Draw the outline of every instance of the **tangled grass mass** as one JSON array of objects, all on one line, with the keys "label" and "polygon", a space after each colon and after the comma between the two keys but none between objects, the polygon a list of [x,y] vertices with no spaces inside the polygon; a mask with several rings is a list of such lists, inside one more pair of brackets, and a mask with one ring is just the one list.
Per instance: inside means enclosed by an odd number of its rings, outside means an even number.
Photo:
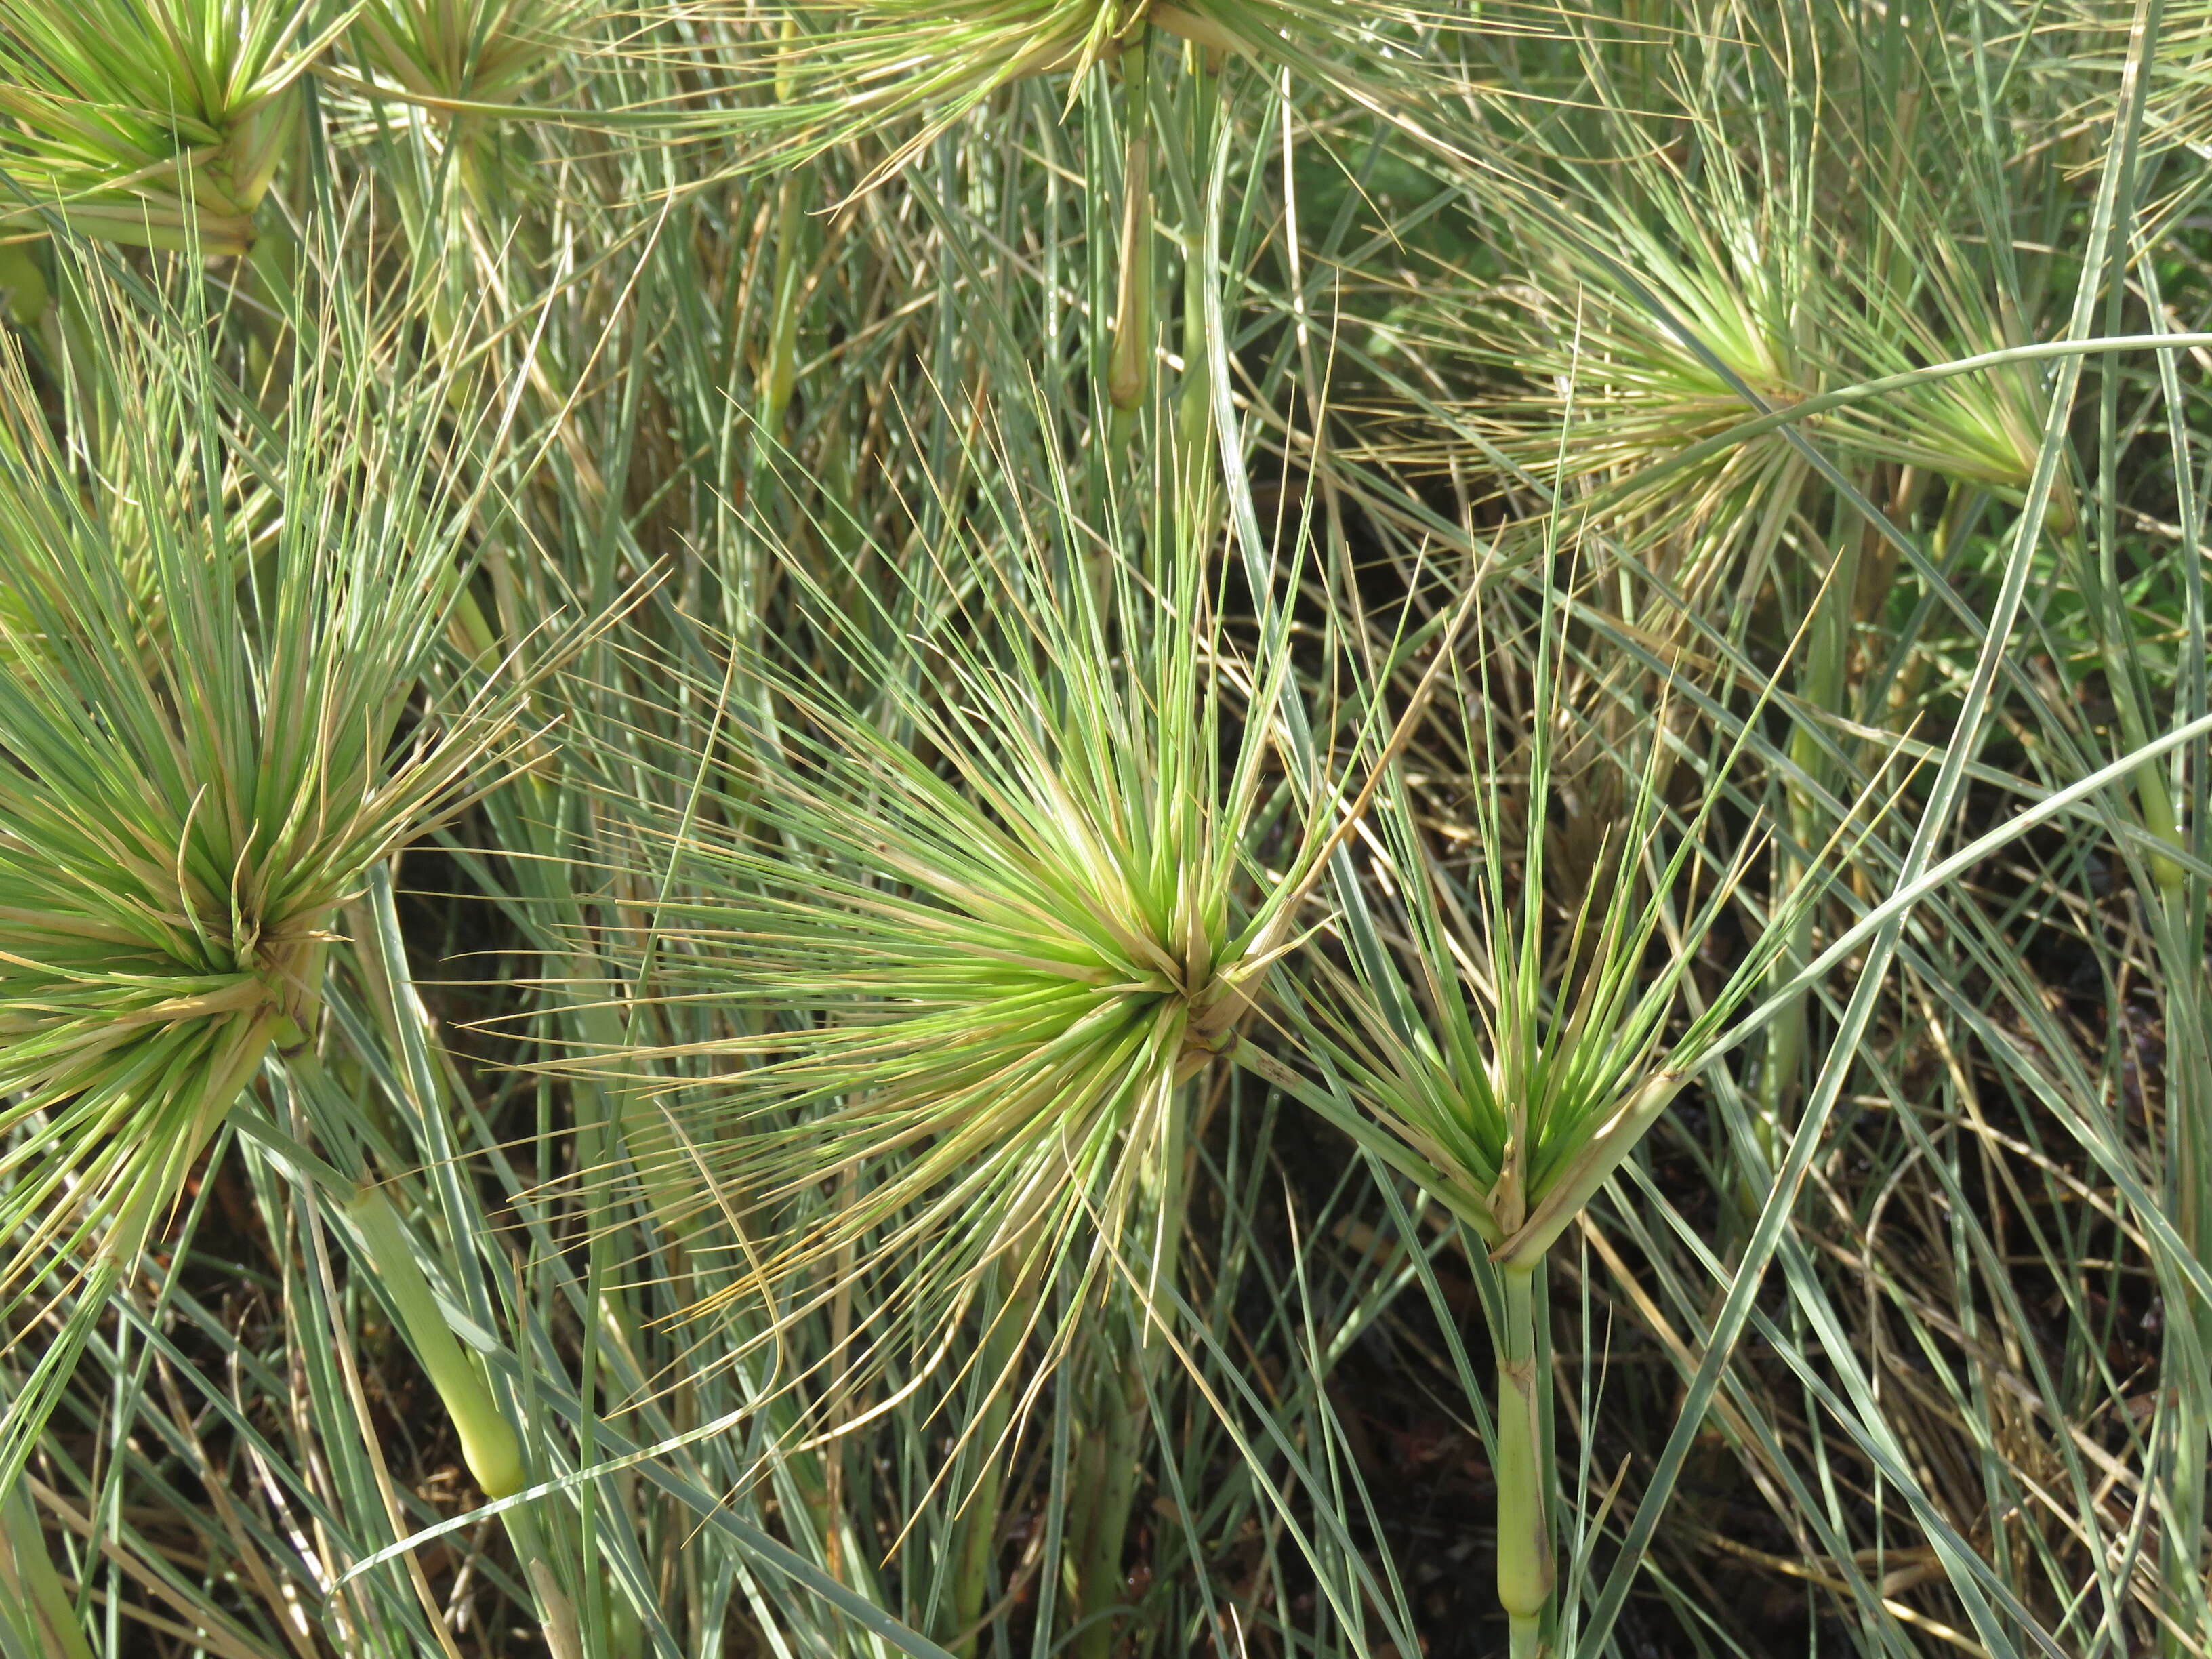
[{"label": "tangled grass mass", "polygon": [[0,0],[0,1659],[2201,1659],[2212,1650],[2212,672],[2205,538],[2212,447],[2212,3],[2177,0]]}]

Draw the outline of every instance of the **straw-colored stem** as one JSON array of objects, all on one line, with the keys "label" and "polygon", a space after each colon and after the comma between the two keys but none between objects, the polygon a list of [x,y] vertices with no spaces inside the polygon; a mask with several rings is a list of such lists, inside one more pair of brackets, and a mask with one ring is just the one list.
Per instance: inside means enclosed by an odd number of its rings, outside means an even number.
[{"label": "straw-colored stem", "polygon": [[1177,7],[1153,5],[1147,15],[1151,23],[1215,55],[1247,52],[1248,44],[1243,38],[1214,20]]},{"label": "straw-colored stem", "polygon": [[[829,1527],[824,1564],[831,1577],[843,1579],[846,1552],[846,1425],[854,1410],[851,1347],[854,1281],[857,1267],[857,1248],[848,1233],[832,1257],[828,1395],[825,1404],[826,1443],[822,1449]],[[835,1203],[839,1213],[850,1213],[856,1199],[859,1174],[858,1164],[848,1164],[840,1171]]]},{"label": "straw-colored stem", "polygon": [[1497,1583],[1498,1599],[1509,1619],[1512,1659],[1529,1659],[1540,1651],[1542,1618],[1550,1599],[1554,1573],[1541,1455],[1543,1443],[1534,1290],[1537,1263],[1503,1269],[1504,1317],[1502,1328],[1494,1333],[1498,1376],[1495,1478],[1497,1491]]}]

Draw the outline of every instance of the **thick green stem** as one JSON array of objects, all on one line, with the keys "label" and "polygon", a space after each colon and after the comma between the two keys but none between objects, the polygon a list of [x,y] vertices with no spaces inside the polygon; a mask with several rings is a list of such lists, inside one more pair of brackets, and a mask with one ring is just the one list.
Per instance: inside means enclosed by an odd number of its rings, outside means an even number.
[{"label": "thick green stem", "polygon": [[953,1651],[963,1659],[971,1659],[979,1652],[981,1637],[981,1624],[995,1549],[1004,1471],[1004,1461],[995,1455],[1009,1415],[1011,1401],[994,1397],[978,1425],[979,1443],[985,1449],[985,1462],[958,1522],[952,1618]]},{"label": "thick green stem", "polygon": [[1497,1491],[1497,1584],[1499,1602],[1509,1617],[1512,1659],[1529,1659],[1540,1651],[1542,1620],[1553,1586],[1554,1567],[1547,1504],[1540,1394],[1541,1378],[1534,1315],[1534,1279],[1540,1262],[1505,1267],[1502,1272],[1504,1306],[1503,1328],[1494,1333],[1498,1376],[1495,1474]]},{"label": "thick green stem", "polygon": [[1187,47],[1191,114],[1188,149],[1194,179],[1194,218],[1187,229],[1182,337],[1183,367],[1178,415],[1184,510],[1191,525],[1209,524],[1212,399],[1206,313],[1205,216],[1207,207],[1206,184],[1213,142],[1219,80],[1206,66],[1207,53],[1201,48]]},{"label": "thick green stem", "polygon": [[[2160,933],[2166,971],[2166,1212],[2190,1256],[2203,1263],[2212,1249],[2212,991],[2195,948],[2203,932],[2203,912],[2176,869],[2178,890],[2163,895]],[[2183,1638],[2209,1586],[2203,1571],[2209,1461],[2212,1459],[2212,1310],[2177,1272],[2166,1273],[2167,1313],[2160,1372],[2172,1395],[2165,1453],[2168,1534],[2160,1560],[2170,1622],[2164,1633],[2162,1651],[2172,1659],[2192,1650]]]},{"label": "thick green stem", "polygon": [[1122,1560],[1146,1430],[1150,1421],[1150,1397],[1171,1350],[1157,1320],[1168,1316],[1159,1303],[1176,1282],[1186,1190],[1186,1127],[1192,1084],[1175,1086],[1167,1104],[1168,1122],[1158,1139],[1158,1161],[1150,1173],[1148,1213],[1153,1228],[1147,1288],[1130,1287],[1125,1322],[1103,1351],[1094,1401],[1097,1476],[1089,1490],[1096,1494],[1077,1548],[1078,1617],[1082,1627],[1069,1650],[1073,1659],[1108,1659],[1124,1621],[1104,1615],[1122,1601],[1125,1583]]},{"label": "thick green stem", "polygon": [[[1846,715],[1846,672],[1864,533],[1845,505],[1838,502],[1835,528],[1837,544],[1834,562],[1818,599],[1810,626],[1807,662],[1800,684],[1801,698],[1814,711]],[[1770,1166],[1794,1117],[1794,1096],[1808,1034],[1806,999],[1802,993],[1778,1013],[1770,1029],[1756,1127]],[[1819,734],[1802,724],[1791,739],[1791,761],[1802,776],[1787,784],[1792,836],[1800,848],[1817,848],[1826,830],[1818,799],[1832,781],[1833,769]],[[1773,969],[1778,984],[1793,979],[1810,956],[1814,919],[1809,909],[1790,930],[1790,941]],[[1777,890],[1786,892],[1808,874],[1802,860],[1786,849],[1777,859]]]},{"label": "thick green stem", "polygon": [[[647,1084],[640,1079],[612,1073],[580,1077],[574,1085],[580,1103],[590,1109],[579,1113],[577,1169],[591,1201],[593,1232],[608,1223],[602,1196],[604,1180],[610,1175],[617,1132],[623,1153],[671,1249],[680,1249],[696,1223],[695,1170]],[[596,994],[589,988],[613,985],[612,975],[596,956],[580,951],[570,958],[571,981],[580,988],[571,1014],[592,1054],[617,1055],[636,1042],[606,994]]]},{"label": "thick green stem", "polygon": [[758,423],[764,441],[779,441],[796,384],[799,337],[807,270],[805,243],[805,210],[813,175],[811,170],[799,169],[786,177],[779,185],[775,288],[767,352],[760,376]]},{"label": "thick green stem", "polygon": [[[2118,584],[2117,572],[2099,567],[2081,536],[2076,538],[2075,558],[2092,602],[2087,610],[2096,630],[2100,659],[2114,706],[2121,742],[2128,751],[2141,751],[2150,741],[2149,721],[2137,693],[2138,646],[2124,607],[2112,595]],[[2161,763],[2152,760],[2132,769],[2132,778],[2144,826],[2159,842],[2176,848],[2185,844]],[[2185,891],[2183,869],[2172,860],[2154,853],[2149,860],[2152,879],[2161,900],[2177,901]]]},{"label": "thick green stem", "polygon": [[950,1644],[961,1659],[971,1659],[981,1649],[982,1618],[996,1551],[1007,1448],[1004,1444],[1018,1390],[1015,1366],[1028,1331],[1036,1293],[1029,1286],[1025,1263],[1017,1261],[1001,1267],[996,1279],[1000,1286],[1012,1285],[998,1303],[978,1365],[978,1380],[988,1393],[974,1428],[972,1443],[980,1457],[980,1468],[956,1522],[956,1560]]},{"label": "thick green stem", "polygon": [[32,246],[23,243],[0,241],[0,295],[5,295],[9,317],[20,326],[35,328],[44,320],[51,301],[51,290]]},{"label": "thick green stem", "polygon": [[1077,1565],[1080,1629],[1069,1650],[1074,1659],[1109,1659],[1123,1622],[1109,1612],[1121,1602],[1126,1583],[1121,1563],[1134,1496],[1141,1431],[1146,1417],[1146,1404],[1138,1369],[1141,1356],[1131,1356],[1133,1362],[1118,1368],[1123,1375],[1104,1376],[1099,1391],[1102,1422],[1097,1425],[1097,1478],[1092,1494],[1076,1494],[1075,1502],[1090,1502],[1093,1510]]},{"label": "thick green stem", "polygon": [[2172,1464],[2166,1494],[2169,1511],[2166,1541],[2161,1551],[2161,1573],[2171,1622],[2164,1628],[2160,1652],[2171,1659],[2201,1650],[2183,1634],[2197,1599],[2207,1593],[2207,1583],[2200,1570],[2206,1514],[2205,1481],[2208,1425],[2189,1385],[2183,1386],[2172,1407]]},{"label": "thick green stem", "polygon": [[1153,271],[1151,125],[1148,84],[1149,43],[1140,25],[1124,58],[1127,93],[1123,218],[1115,316],[1108,374],[1108,392],[1117,435],[1126,435],[1129,421],[1145,400],[1153,348]]},{"label": "thick green stem", "polygon": [[[2130,750],[2142,750],[2150,741],[2148,725],[2136,697],[2131,677],[2136,647],[2131,635],[2117,644],[2100,635],[2100,650],[2124,745]],[[2133,781],[2145,828],[2160,843],[2178,848],[2185,844],[2161,763],[2154,761],[2141,763],[2133,769]],[[2178,900],[2185,891],[2183,868],[2172,860],[2154,852],[2148,862],[2153,881],[2162,900]]]},{"label": "thick green stem", "polygon": [[518,1438],[498,1407],[482,1374],[455,1338],[416,1258],[416,1252],[388,1200],[374,1187],[363,1187],[347,1206],[347,1213],[362,1237],[369,1260],[386,1287],[405,1337],[454,1424],[466,1463],[481,1489],[493,1499],[510,1495],[526,1485],[526,1474]]}]

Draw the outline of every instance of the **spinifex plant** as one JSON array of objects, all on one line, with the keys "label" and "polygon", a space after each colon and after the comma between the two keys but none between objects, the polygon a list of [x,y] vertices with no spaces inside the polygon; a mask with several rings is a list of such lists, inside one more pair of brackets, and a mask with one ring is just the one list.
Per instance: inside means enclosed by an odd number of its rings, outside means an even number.
[{"label": "spinifex plant", "polygon": [[[1288,668],[1273,618],[1247,648],[1219,621],[1200,534],[1132,558],[1056,498],[1036,506],[1011,495],[979,507],[910,575],[876,549],[856,550],[837,584],[856,592],[871,566],[889,592],[843,618],[791,559],[785,574],[805,591],[811,670],[740,658],[733,697],[710,684],[689,688],[728,734],[670,767],[671,806],[639,824],[639,856],[665,861],[669,877],[639,975],[658,1002],[728,1010],[730,1036],[690,1048],[720,1073],[640,1103],[629,1141],[645,1188],[696,1258],[742,1260],[735,1315],[775,1323],[830,1304],[857,1272],[871,1280],[870,1316],[829,1358],[848,1399],[890,1365],[935,1365],[963,1320],[979,1316],[1006,1389],[1041,1310],[1053,1310],[1017,1421],[1054,1364],[1083,1355],[1104,1482],[1073,1569],[1086,1619],[1115,1605],[1146,1388],[1165,1356],[1148,1304],[1176,1273],[1190,1083],[1228,1044],[1267,967],[1292,944],[1291,912],[1326,841],[1326,817],[1291,818],[1267,871],[1249,850],[1273,793],[1269,728],[1236,712],[1274,707]],[[1078,1650],[1103,1653],[1112,1623],[1096,1619]]]},{"label": "spinifex plant", "polygon": [[366,0],[355,20],[350,40],[367,64],[399,90],[435,110],[459,114],[468,103],[509,105],[551,68],[587,0]]},{"label": "spinifex plant", "polygon": [[93,0],[60,6],[44,0],[0,0],[0,229],[39,226],[42,212],[56,212],[72,230],[112,241],[216,255],[245,253],[255,241],[254,214],[297,130],[297,84],[330,38],[313,32],[312,9],[300,0]]},{"label": "spinifex plant", "polygon": [[[1143,45],[1150,29],[1194,46],[1215,63],[1235,55],[1371,100],[1391,85],[1433,74],[1428,57],[1405,46],[1437,28],[1466,27],[1447,11],[1389,3],[1351,9],[1310,0],[1188,0],[1188,5],[1127,0],[795,0],[775,9],[794,27],[763,32],[751,52],[763,76],[774,78],[775,99],[744,112],[740,121],[771,157],[803,157],[864,136],[894,137],[894,148],[878,173],[893,172],[1000,88],[1034,76],[1066,71],[1079,74]],[[707,0],[701,11],[718,13],[723,0]],[[1131,125],[1144,125],[1144,112],[1132,109]]]},{"label": "spinifex plant", "polygon": [[[1188,6],[1137,0],[792,0],[770,9],[781,25],[750,21],[734,50],[757,95],[699,119],[742,133],[749,166],[803,161],[834,147],[870,138],[887,146],[862,186],[891,177],[999,91],[1032,76],[1068,71],[1072,106],[1089,71],[1109,62],[1121,64],[1121,206],[1111,343],[1097,364],[1125,438],[1148,391],[1154,340],[1154,171],[1157,143],[1210,144],[1218,76],[1231,56],[1282,70],[1375,109],[1388,106],[1408,87],[1437,85],[1430,54],[1407,46],[1467,23],[1449,12],[1393,3],[1350,9],[1311,0],[1191,0]],[[1176,131],[1155,134],[1154,35],[1188,46],[1190,118]],[[726,0],[704,0],[696,9],[710,19],[726,11]],[[1200,354],[1186,346],[1186,367],[1196,367]]]},{"label": "spinifex plant", "polygon": [[[1462,869],[1430,846],[1417,796],[1393,767],[1376,801],[1374,891],[1393,896],[1387,915],[1370,917],[1370,901],[1346,890],[1346,971],[1314,956],[1297,1025],[1346,1092],[1321,1094],[1284,1079],[1386,1162],[1427,1188],[1481,1241],[1498,1272],[1483,1297],[1496,1356],[1497,1585],[1516,1659],[1539,1652],[1554,1578],[1547,1400],[1551,1367],[1540,1301],[1546,1255],[1697,1072],[1784,946],[1791,916],[1772,915],[1685,1025],[1675,1024],[1693,962],[1734,909],[1756,846],[1749,837],[1722,860],[1707,846],[1729,763],[1723,757],[1699,778],[1704,801],[1685,822],[1668,807],[1667,784],[1688,750],[1663,702],[1607,758],[1626,775],[1626,807],[1578,904],[1555,923],[1544,871],[1553,812],[1552,752],[1577,716],[1558,691],[1568,596],[1541,595],[1526,732],[1516,732],[1495,714],[1510,653],[1498,641],[1458,689],[1456,746],[1477,769],[1473,854]],[[1805,881],[1789,899],[1802,908],[1816,888]],[[1381,946],[1384,937],[1404,939],[1402,960]],[[1345,1093],[1372,1115],[1371,1124],[1349,1112]]]},{"label": "spinifex plant", "polygon": [[1571,149],[1547,158],[1588,210],[1565,235],[1554,210],[1521,210],[1516,248],[1530,266],[1512,275],[1495,301],[1468,315],[1462,292],[1442,287],[1425,305],[1437,318],[1436,347],[1474,355],[1530,389],[1474,412],[1510,459],[1549,480],[1595,485],[1609,524],[1649,546],[1667,536],[1688,547],[1719,527],[1755,562],[1785,530],[1805,470],[1778,433],[1716,447],[1656,482],[1642,475],[1741,422],[1747,408],[1730,375],[1771,407],[1787,407],[1818,390],[1823,375],[1817,325],[1826,301],[1821,270],[1807,229],[1811,206],[1804,192],[1753,176],[1704,128],[1692,124],[1683,138],[1694,165],[1644,154],[1626,117],[1616,110],[1629,159],[1597,162]]},{"label": "spinifex plant", "polygon": [[507,125],[574,42],[586,0],[367,0],[346,38],[349,54],[368,77],[362,81],[332,70],[328,78],[387,106],[360,126],[370,130],[389,124],[391,106],[401,106],[404,124],[428,150],[429,173],[459,189],[481,207],[528,173],[528,161],[505,142]]},{"label": "spinifex plant", "polygon": [[[94,1274],[112,1283],[150,1240],[216,1128],[273,1049],[303,1042],[314,1028],[333,914],[366,869],[451,809],[459,783],[508,725],[506,702],[489,691],[426,704],[422,687],[466,575],[467,495],[441,501],[441,468],[416,406],[392,406],[333,368],[309,365],[275,430],[184,327],[150,328],[100,305],[79,404],[59,439],[18,354],[0,359],[0,586],[13,600],[0,620],[0,910],[7,939],[0,966],[0,1305],[9,1306],[91,1252]],[[66,1341],[46,1354],[0,1444],[0,1470],[23,1453],[23,1435],[70,1363]]]},{"label": "spinifex plant", "polygon": [[[656,1109],[680,1138],[661,1176],[690,1183],[695,1219],[731,1204],[735,1218],[779,1215],[841,1167],[869,1171],[856,1201],[768,1242],[769,1279],[786,1280],[866,1238],[877,1260],[910,1259],[915,1301],[963,1306],[973,1279],[1010,1252],[1055,1261],[1094,1229],[1115,1238],[1174,1145],[1181,1085],[1224,1048],[1260,977],[1288,943],[1287,907],[1317,840],[1294,829],[1278,876],[1261,881],[1244,846],[1267,788],[1269,743],[1263,726],[1230,729],[1225,680],[1245,685],[1257,707],[1279,694],[1283,661],[1237,662],[1193,557],[1166,560],[1157,589],[1110,552],[1099,592],[1084,565],[1030,552],[1014,525],[939,552],[952,586],[912,580],[888,647],[871,643],[865,622],[824,627],[821,674],[741,660],[734,671],[775,712],[773,727],[737,730],[668,821],[642,825],[647,847],[667,835],[672,879],[647,974],[662,994],[741,1009],[744,1029],[716,1048],[736,1070]],[[1055,552],[1081,552],[1074,524]]]}]

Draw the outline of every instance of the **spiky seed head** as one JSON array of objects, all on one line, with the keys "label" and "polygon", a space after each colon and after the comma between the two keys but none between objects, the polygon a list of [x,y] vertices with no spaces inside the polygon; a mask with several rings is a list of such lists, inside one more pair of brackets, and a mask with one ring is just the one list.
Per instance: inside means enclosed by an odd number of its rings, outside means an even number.
[{"label": "spiky seed head", "polygon": [[93,0],[60,7],[38,0],[0,0],[0,162],[12,184],[0,212],[0,233],[40,229],[51,212],[76,233],[116,242],[211,255],[244,253],[255,239],[253,216],[292,141],[300,110],[296,85],[329,37],[308,37],[307,9],[295,0]]},{"label": "spiky seed head", "polygon": [[[602,855],[667,871],[648,966],[659,1022],[711,1021],[712,1033],[612,1060],[631,1088],[657,1089],[658,1129],[629,1137],[657,1212],[679,1227],[693,1260],[718,1251],[746,1265],[732,1298],[777,1311],[816,1305],[854,1271],[886,1279],[885,1309],[911,1310],[933,1342],[994,1273],[1030,1282],[1066,1270],[1072,1293],[1090,1294],[1138,1255],[1132,1218],[1180,1166],[1181,1089],[1228,1044],[1287,936],[1286,905],[1317,843],[1292,823],[1279,871],[1263,876],[1246,848],[1271,750],[1265,720],[1232,721],[1233,688],[1266,708],[1286,670],[1270,653],[1249,660],[1213,620],[1202,550],[1146,569],[1098,547],[1100,532],[1068,518],[1041,550],[1029,526],[955,526],[878,617],[820,622],[835,647],[805,672],[740,651],[732,694],[702,679],[685,699],[747,730],[702,769],[689,747],[671,752],[664,809],[640,811],[635,760],[625,759],[606,811],[636,842]],[[858,588],[809,577],[794,557],[785,571],[817,601]],[[871,550],[876,570],[907,567]]]},{"label": "spiky seed head", "polygon": [[1288,68],[1304,79],[1339,88],[1372,105],[1398,83],[1426,70],[1430,55],[1407,48],[1410,40],[1469,24],[1451,9],[1380,3],[1353,9],[1310,0],[1194,0],[1171,6],[1145,0],[793,0],[779,9],[788,27],[762,26],[751,8],[738,21],[727,0],[698,0],[690,9],[706,33],[738,36],[734,50],[773,98],[733,118],[757,143],[760,161],[781,163],[863,137],[889,138],[893,148],[873,177],[888,177],[1000,89],[1032,76],[1082,71],[1118,58],[1149,28],[1191,45],[1213,67],[1232,56]]},{"label": "spiky seed head", "polygon": [[278,428],[213,365],[200,323],[136,319],[88,295],[88,343],[72,366],[92,395],[82,422],[58,436],[17,351],[0,358],[0,1233],[17,1241],[0,1268],[0,1292],[69,1261],[88,1242],[126,1267],[158,1224],[207,1141],[271,1049],[313,1032],[334,912],[368,867],[437,819],[459,781],[507,723],[497,704],[414,707],[465,569],[448,519],[428,507],[432,451],[404,410],[372,420],[363,394],[307,373]]},{"label": "spiky seed head", "polygon": [[[1425,1184],[1511,1264],[1532,1261],[1625,1158],[1719,1041],[1728,1020],[1759,982],[1818,884],[1808,880],[1774,915],[1694,1018],[1678,1027],[1674,1012],[1692,961],[1727,913],[1749,848],[1713,862],[1704,839],[1728,761],[1712,762],[1704,804],[1686,822],[1671,813],[1662,786],[1684,744],[1670,709],[1649,710],[1626,734],[1608,720],[1591,728],[1622,774],[1626,804],[1613,851],[1563,918],[1553,919],[1545,876],[1554,744],[1565,710],[1558,700],[1556,623],[1540,628],[1529,732],[1514,751],[1527,757],[1526,773],[1478,781],[1471,826],[1474,856],[1462,872],[1437,860],[1413,795],[1395,775],[1374,811],[1379,893],[1390,895],[1387,925],[1370,935],[1405,939],[1403,952],[1348,945],[1342,965],[1319,953],[1310,961],[1318,993],[1300,1004],[1298,1028],[1386,1133],[1377,1150]],[[1468,720],[1457,739],[1462,753],[1499,753],[1491,701],[1479,698],[1485,730]]]},{"label": "spiky seed head", "polygon": [[[468,103],[512,103],[551,68],[586,14],[586,0],[366,0],[353,23],[349,44],[373,72],[404,93],[441,106]],[[451,112],[434,106],[433,114]]]}]

